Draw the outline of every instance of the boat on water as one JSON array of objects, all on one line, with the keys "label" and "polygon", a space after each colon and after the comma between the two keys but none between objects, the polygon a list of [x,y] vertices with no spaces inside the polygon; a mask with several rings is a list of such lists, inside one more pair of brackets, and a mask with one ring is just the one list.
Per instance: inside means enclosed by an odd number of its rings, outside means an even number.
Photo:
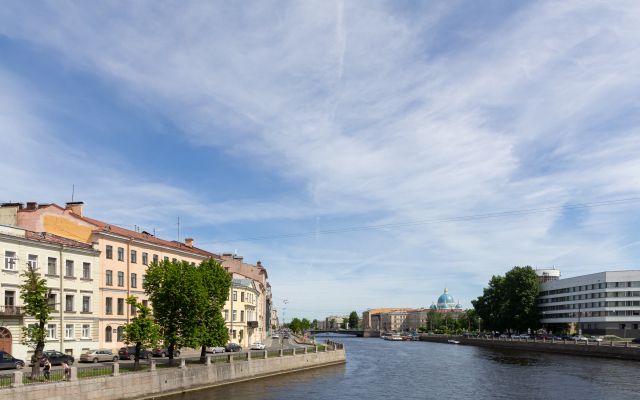
[{"label": "boat on water", "polygon": [[397,341],[401,341],[403,340],[401,336],[396,334],[392,335],[389,335],[384,337],[385,340]]},{"label": "boat on water", "polygon": [[460,344],[460,342],[456,340],[452,339],[449,339],[448,342],[450,344]]}]

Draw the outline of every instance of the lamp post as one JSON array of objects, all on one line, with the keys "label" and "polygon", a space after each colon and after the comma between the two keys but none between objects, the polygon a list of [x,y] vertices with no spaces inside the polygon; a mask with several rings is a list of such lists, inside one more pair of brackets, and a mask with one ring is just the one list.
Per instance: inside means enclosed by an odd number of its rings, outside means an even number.
[{"label": "lamp post", "polygon": [[479,334],[481,331],[481,319],[482,318],[478,317],[479,325]]}]

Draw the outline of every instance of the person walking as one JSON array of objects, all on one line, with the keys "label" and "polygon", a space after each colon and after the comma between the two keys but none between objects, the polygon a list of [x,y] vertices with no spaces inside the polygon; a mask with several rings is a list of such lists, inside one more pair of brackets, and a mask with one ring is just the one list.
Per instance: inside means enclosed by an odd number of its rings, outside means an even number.
[{"label": "person walking", "polygon": [[45,361],[44,367],[43,372],[44,370],[44,376],[46,381],[49,381],[50,378],[51,364],[48,358]]},{"label": "person walking", "polygon": [[62,363],[63,371],[63,381],[69,381],[70,379],[70,368],[68,364],[69,363],[64,362]]}]

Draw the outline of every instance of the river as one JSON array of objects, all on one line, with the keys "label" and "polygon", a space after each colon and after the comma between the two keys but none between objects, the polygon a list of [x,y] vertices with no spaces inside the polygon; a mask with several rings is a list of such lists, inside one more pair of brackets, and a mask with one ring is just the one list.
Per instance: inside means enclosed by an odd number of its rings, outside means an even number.
[{"label": "river", "polygon": [[464,346],[422,342],[399,342],[385,341],[378,338],[360,338],[338,335],[317,335],[318,342],[327,338],[345,344],[347,359],[346,364],[270,377],[167,397],[171,400],[248,399],[319,399],[338,398],[356,399],[438,399],[461,398],[484,399],[506,398],[547,399],[640,399],[640,363],[632,361],[572,356],[543,353],[492,349],[472,346]]}]

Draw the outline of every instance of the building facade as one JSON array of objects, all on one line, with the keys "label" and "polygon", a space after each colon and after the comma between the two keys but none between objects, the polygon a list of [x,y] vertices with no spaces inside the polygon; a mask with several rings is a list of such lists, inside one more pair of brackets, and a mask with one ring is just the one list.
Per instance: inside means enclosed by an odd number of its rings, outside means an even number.
[{"label": "building facade", "polygon": [[577,330],[581,329],[583,334],[596,335],[613,335],[623,338],[640,337],[640,271],[611,271],[549,281],[540,284],[540,295],[538,301],[539,318],[543,328],[550,332],[558,332],[577,325]]},{"label": "building facade", "polygon": [[17,358],[29,360],[34,350],[21,344],[22,334],[22,327],[37,323],[33,317],[25,315],[22,311],[22,303],[18,286],[25,279],[19,275],[29,268],[35,269],[47,282],[52,310],[51,314],[52,318],[46,325],[48,335],[45,345],[45,350],[57,350],[77,357],[85,350],[99,348],[99,259],[100,253],[96,246],[68,239],[57,235],[29,231],[18,226],[0,225],[0,253],[3,257],[1,288],[4,301],[0,311],[0,349],[8,352]]},{"label": "building facade", "polygon": [[[230,333],[230,343],[234,343],[238,344],[242,347],[248,347],[255,342],[262,341],[259,331],[259,327],[258,318],[260,314],[260,293],[254,280],[242,277],[243,278],[233,278],[228,300],[223,311],[226,323]],[[237,276],[240,274],[233,274]]]}]

